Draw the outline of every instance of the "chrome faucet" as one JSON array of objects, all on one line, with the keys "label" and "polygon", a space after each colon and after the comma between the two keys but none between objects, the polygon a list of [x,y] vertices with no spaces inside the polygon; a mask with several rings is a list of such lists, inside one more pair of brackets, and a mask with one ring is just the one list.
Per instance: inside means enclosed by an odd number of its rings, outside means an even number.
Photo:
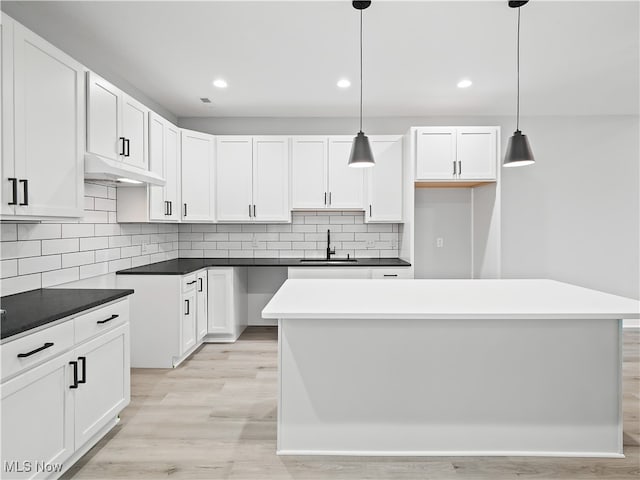
[{"label": "chrome faucet", "polygon": [[331,259],[331,255],[335,255],[335,248],[332,250],[330,247],[330,231],[328,228],[327,233],[327,243],[326,256],[326,260],[330,260]]}]

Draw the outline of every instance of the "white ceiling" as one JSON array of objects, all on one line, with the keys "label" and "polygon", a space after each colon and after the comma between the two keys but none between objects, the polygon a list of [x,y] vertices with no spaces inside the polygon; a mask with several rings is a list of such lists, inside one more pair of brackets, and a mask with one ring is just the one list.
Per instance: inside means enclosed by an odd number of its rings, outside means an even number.
[{"label": "white ceiling", "polygon": [[[108,64],[110,70],[180,117],[195,116],[356,116],[358,111],[358,14],[347,0],[336,2],[234,2],[2,2],[2,9],[87,64]],[[515,109],[515,42],[516,10],[507,7],[507,2],[411,2],[374,0],[372,6],[364,12],[364,116],[511,115]],[[561,2],[535,0],[522,8],[521,67],[522,115],[639,114],[639,1]],[[350,77],[353,86],[345,91],[335,87],[339,77]],[[230,83],[226,90],[215,89],[210,82],[220,76]],[[473,80],[472,88],[459,90],[455,83],[465,76]],[[209,108],[201,104],[199,97],[210,97],[213,103]]]}]

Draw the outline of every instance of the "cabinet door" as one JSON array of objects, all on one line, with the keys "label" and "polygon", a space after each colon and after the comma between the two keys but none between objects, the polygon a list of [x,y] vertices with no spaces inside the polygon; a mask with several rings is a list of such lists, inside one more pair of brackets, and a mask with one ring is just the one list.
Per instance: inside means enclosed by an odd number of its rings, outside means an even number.
[{"label": "cabinet door", "polygon": [[[166,182],[164,189],[164,199],[168,202],[169,214],[166,219],[177,222],[180,218],[179,192],[180,178],[180,132],[179,128],[169,123],[165,124],[164,137],[165,176]],[[210,170],[213,171],[213,165]]]},{"label": "cabinet door", "polygon": [[252,199],[252,166],[253,146],[251,137],[237,136],[239,137],[216,137],[216,217],[218,222],[231,221],[249,221],[253,218]]},{"label": "cabinet door", "polygon": [[449,180],[455,178],[454,171],[454,163],[456,160],[456,129],[447,127],[434,127],[430,128],[417,129],[416,166],[416,180]]},{"label": "cabinet door", "polygon": [[353,141],[353,137],[349,136],[329,137],[329,150],[328,181],[329,196],[328,207],[335,209],[364,209],[364,176],[363,169],[349,167],[348,163],[351,151]]},{"label": "cabinet door", "polygon": [[457,129],[457,149],[458,171],[460,179],[496,179],[497,151],[497,129],[494,127],[461,127]]},{"label": "cabinet door", "polygon": [[87,77],[88,84],[87,91],[87,152],[102,156],[109,159],[119,161],[125,145],[123,138],[118,136],[121,130],[120,118],[122,95],[119,89],[92,72],[88,72]]},{"label": "cabinet door", "polygon": [[15,215],[15,209],[13,195],[13,183],[9,178],[15,178],[14,164],[13,137],[14,124],[13,89],[13,30],[14,22],[4,14],[0,18],[1,59],[1,103],[1,127],[2,131],[1,154],[2,182],[0,190],[2,194],[2,206],[0,212],[4,215]]},{"label": "cabinet door", "polygon": [[125,139],[124,155],[122,156],[123,162],[132,166],[146,170],[148,169],[148,150],[147,135],[148,122],[147,124],[149,110],[143,105],[134,99],[128,96],[123,94],[122,129],[122,135]]},{"label": "cabinet door", "polygon": [[14,102],[15,114],[14,136],[15,176],[19,180],[17,215],[81,217],[83,213],[84,201],[83,115],[84,70],[80,64],[19,24],[14,25]]},{"label": "cabinet door", "polygon": [[[151,111],[149,118],[149,170],[157,174],[166,179],[165,158],[165,129],[166,121]],[[168,207],[165,201],[165,187],[149,185],[149,218],[153,221],[164,221],[167,219]],[[167,178],[167,184],[169,183]]]},{"label": "cabinet door", "polygon": [[181,216],[184,221],[213,221],[213,168],[213,136],[192,131],[182,130],[181,158],[182,200],[182,209]]},{"label": "cabinet door", "polygon": [[327,179],[328,157],[328,143],[326,137],[294,137],[292,141],[291,178],[292,209],[322,209],[326,207],[328,200]]},{"label": "cabinet door", "polygon": [[208,332],[212,334],[229,333],[233,333],[233,327],[232,323],[233,319],[233,268],[216,268],[208,270]]},{"label": "cabinet door", "polygon": [[196,344],[197,330],[196,321],[197,309],[196,292],[194,288],[182,295],[183,302],[182,310],[181,329],[180,355],[182,356]]},{"label": "cabinet door", "polygon": [[[73,357],[68,353],[59,356],[5,383],[0,386],[2,431],[2,439],[1,460],[4,473],[11,478],[41,478],[47,475],[35,471],[35,462],[40,461],[50,464],[63,462],[74,453],[73,408],[73,390],[68,389],[72,382],[72,369],[69,364]],[[33,471],[29,472],[17,473],[16,462],[22,468],[25,461],[32,462]]]},{"label": "cabinet door", "polygon": [[196,293],[197,311],[196,315],[197,323],[197,341],[200,342],[207,333],[208,327],[208,311],[207,298],[208,292],[207,271],[204,271],[197,274]]},{"label": "cabinet door", "polygon": [[367,182],[367,206],[365,210],[365,222],[402,222],[402,171],[402,136],[377,136],[370,138],[371,147],[373,152],[375,163],[374,167],[366,169],[365,175]]},{"label": "cabinet door", "polygon": [[80,381],[78,387],[75,391],[75,439],[76,445],[83,445],[121,411],[130,402],[130,352],[129,325],[125,324],[87,342],[74,350],[74,360],[78,362],[78,376]]},{"label": "cabinet door", "polygon": [[268,221],[291,222],[291,213],[289,207],[289,137],[277,137],[253,137],[253,209],[252,213],[254,221]]}]

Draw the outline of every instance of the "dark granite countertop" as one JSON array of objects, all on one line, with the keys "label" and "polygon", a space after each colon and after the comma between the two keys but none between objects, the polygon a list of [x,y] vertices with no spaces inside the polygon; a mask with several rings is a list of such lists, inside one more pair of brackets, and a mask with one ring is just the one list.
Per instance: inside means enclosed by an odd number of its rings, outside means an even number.
[{"label": "dark granite countertop", "polygon": [[260,267],[264,266],[275,267],[398,267],[407,267],[411,264],[398,258],[358,258],[356,262],[334,263],[312,262],[301,262],[302,258],[180,258],[118,271],[117,274],[160,275],[181,275],[188,274],[203,268],[225,266],[237,266]]},{"label": "dark granite countertop", "polygon": [[4,339],[44,325],[74,314],[84,311],[134,293],[131,289],[74,289],[52,288],[50,289],[39,289],[2,297],[0,299],[0,307],[7,312],[2,315],[0,327],[0,338]]}]

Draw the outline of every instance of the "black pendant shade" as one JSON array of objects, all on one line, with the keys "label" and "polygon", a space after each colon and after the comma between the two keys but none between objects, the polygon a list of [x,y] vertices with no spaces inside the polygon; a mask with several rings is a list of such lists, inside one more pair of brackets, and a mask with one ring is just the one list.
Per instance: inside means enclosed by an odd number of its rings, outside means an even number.
[{"label": "black pendant shade", "polygon": [[362,53],[363,49],[362,44],[362,11],[371,5],[371,1],[353,1],[352,4],[355,9],[360,11],[360,130],[354,139],[348,164],[349,167],[360,168],[365,168],[375,166],[373,155],[368,138],[362,130],[362,75]]},{"label": "black pendant shade", "polygon": [[360,131],[354,139],[348,164],[351,167],[362,168],[374,166],[373,156],[368,137],[361,131]]},{"label": "black pendant shade", "polygon": [[516,130],[513,135],[509,140],[506,154],[503,166],[506,167],[513,167],[533,164],[535,160],[526,135],[523,135],[520,130]]},{"label": "black pendant shade", "polygon": [[523,135],[519,128],[520,104],[520,8],[528,2],[528,0],[512,0],[508,2],[509,7],[518,9],[517,22],[517,102],[516,125],[516,130],[513,135],[509,140],[507,150],[503,164],[504,167],[513,167],[529,165],[535,163],[533,153],[526,135]]}]

